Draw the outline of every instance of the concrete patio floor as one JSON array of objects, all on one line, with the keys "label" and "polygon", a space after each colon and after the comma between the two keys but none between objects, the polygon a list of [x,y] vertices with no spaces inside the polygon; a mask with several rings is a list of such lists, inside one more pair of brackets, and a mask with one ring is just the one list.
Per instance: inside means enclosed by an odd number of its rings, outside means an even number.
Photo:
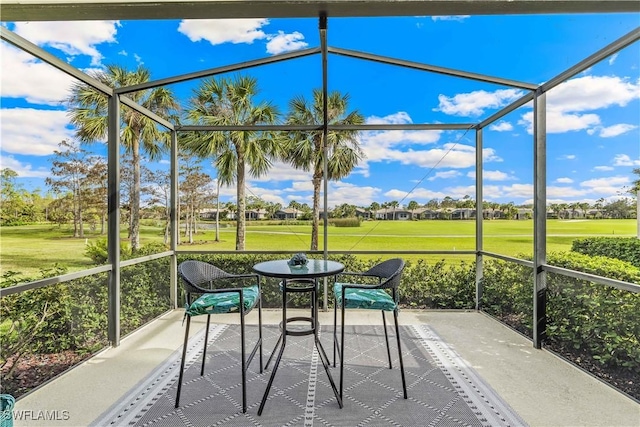
[{"label": "concrete patio floor", "polygon": [[[640,426],[640,404],[613,389],[547,351],[534,349],[530,341],[486,315],[477,312],[449,311],[403,310],[400,315],[401,324],[428,324],[531,426]],[[184,330],[181,325],[183,310],[174,310],[123,339],[119,347],[107,349],[18,401],[15,410],[35,414],[39,411],[57,411],[58,420],[14,420],[14,426],[87,426],[143,379],[182,345]],[[379,312],[352,310],[347,313],[349,324],[382,324]],[[264,324],[277,324],[281,319],[281,311],[264,309]],[[237,316],[213,315],[212,322],[237,323]],[[333,324],[333,312],[320,312],[320,322],[324,325]],[[204,325],[206,317],[195,317],[191,333],[196,334]],[[248,324],[257,324],[257,315],[252,313],[247,319]]]}]

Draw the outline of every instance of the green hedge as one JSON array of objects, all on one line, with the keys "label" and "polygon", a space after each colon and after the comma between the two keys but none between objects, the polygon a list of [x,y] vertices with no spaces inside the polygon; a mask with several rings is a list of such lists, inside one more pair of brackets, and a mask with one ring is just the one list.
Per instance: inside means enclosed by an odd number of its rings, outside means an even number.
[{"label": "green hedge", "polygon": [[572,251],[592,256],[604,256],[617,259],[631,263],[636,267],[640,268],[640,239],[634,238],[592,237],[594,238],[575,239],[572,244]]},{"label": "green hedge", "polygon": [[348,218],[334,218],[329,220],[329,225],[332,225],[336,227],[360,227],[361,225],[361,219],[358,217],[352,217]]},{"label": "green hedge", "polygon": [[[587,356],[605,366],[626,368],[640,375],[640,294],[622,290],[584,280],[548,273],[547,278],[547,344]],[[484,263],[484,293],[482,302],[484,309],[531,337],[532,331],[532,268],[498,260],[489,260]],[[640,269],[626,262],[605,257],[591,257],[583,254],[567,252],[547,254],[548,264],[633,283],[640,283]]]},{"label": "green hedge", "polygon": [[[0,364],[4,364],[9,357],[28,353],[57,353],[69,350],[79,353],[91,353],[107,345],[108,273],[101,273],[4,297],[0,301]],[[170,309],[169,288],[169,258],[162,258],[121,269],[121,333],[125,335]],[[0,287],[8,287],[25,281],[24,277],[16,281],[14,272],[5,272],[0,283]],[[58,267],[41,272],[40,276],[25,280],[30,281],[66,274],[66,269]],[[152,253],[159,248],[146,247],[137,254],[142,256]]]}]

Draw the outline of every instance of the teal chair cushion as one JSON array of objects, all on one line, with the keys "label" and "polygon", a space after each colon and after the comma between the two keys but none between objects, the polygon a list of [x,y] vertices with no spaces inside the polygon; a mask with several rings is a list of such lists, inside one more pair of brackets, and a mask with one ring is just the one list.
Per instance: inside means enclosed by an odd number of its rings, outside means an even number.
[{"label": "teal chair cushion", "polygon": [[[220,293],[205,294],[200,297],[189,306],[186,309],[185,315],[194,316],[209,314],[219,314],[235,312],[239,311],[240,303],[240,295],[236,292],[224,292]],[[259,290],[257,285],[246,287],[242,290],[243,294],[245,311],[251,309],[255,304],[259,296]]]},{"label": "teal chair cushion", "polygon": [[[392,311],[396,309],[396,304],[392,297],[383,289],[351,289],[347,288],[345,294],[345,308],[373,309],[378,310]],[[334,294],[339,308],[342,306],[342,289],[344,285],[349,285],[346,283],[334,283]]]}]

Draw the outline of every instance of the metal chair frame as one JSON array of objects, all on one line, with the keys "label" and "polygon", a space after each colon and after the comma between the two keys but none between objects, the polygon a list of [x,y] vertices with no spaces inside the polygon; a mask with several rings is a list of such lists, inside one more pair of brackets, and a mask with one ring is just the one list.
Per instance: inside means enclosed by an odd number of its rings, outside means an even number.
[{"label": "metal chair frame", "polygon": [[[238,292],[240,301],[239,308],[241,331],[241,359],[242,381],[242,408],[244,414],[247,408],[246,397],[246,373],[259,347],[260,373],[263,373],[262,318],[262,302],[260,276],[256,274],[230,274],[209,263],[201,261],[189,260],[181,263],[178,267],[178,273],[182,280],[186,294],[186,301],[189,306],[193,303],[192,294],[209,294]],[[258,289],[258,297],[256,303],[247,309],[244,308],[243,287],[214,289],[215,280],[246,280],[255,278]],[[245,316],[251,312],[258,305],[258,338],[248,358],[246,357],[245,338]],[[187,319],[176,398],[175,407],[178,408],[180,399],[191,317],[186,315]],[[207,319],[201,369],[200,376],[204,374],[211,314],[207,314]],[[203,284],[208,284],[209,288],[202,287]]]},{"label": "metal chair frame", "polygon": [[[337,316],[338,300],[334,297],[334,350],[333,355],[335,368],[336,364],[336,352],[340,359],[340,397],[343,398],[344,358],[345,305],[345,296],[347,289],[391,289],[392,297],[395,303],[395,308],[393,312],[403,390],[404,399],[408,398],[402,353],[400,335],[398,321],[398,303],[399,299],[398,288],[405,264],[403,260],[399,258],[395,258],[383,262],[364,272],[344,272],[335,276],[335,281],[339,282],[338,277],[346,275],[350,276],[369,277],[373,277],[378,278],[378,285],[356,284],[349,283],[342,286],[341,293],[341,331],[340,344],[338,344],[337,333]],[[390,350],[385,310],[381,310],[389,364],[389,369],[392,369],[391,351]]]}]

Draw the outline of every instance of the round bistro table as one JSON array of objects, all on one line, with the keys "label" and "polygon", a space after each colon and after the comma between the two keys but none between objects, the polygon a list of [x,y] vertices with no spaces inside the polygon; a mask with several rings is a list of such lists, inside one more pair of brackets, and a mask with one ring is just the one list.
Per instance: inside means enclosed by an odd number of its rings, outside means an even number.
[{"label": "round bistro table", "polygon": [[[319,330],[317,295],[318,289],[317,279],[338,274],[344,270],[344,265],[335,261],[310,259],[305,266],[290,266],[287,260],[280,260],[263,262],[253,266],[253,270],[262,276],[282,279],[281,283],[282,299],[282,321],[280,325],[281,334],[266,365],[268,366],[277,348],[281,346],[257,414],[261,416],[286,345],[287,336],[300,336],[313,334],[315,344],[340,408],[342,408],[343,404],[329,368],[329,361],[325,351],[318,337],[318,328]],[[287,317],[287,297],[288,293],[309,293],[311,300],[311,313],[309,317]],[[301,329],[288,327],[291,322],[303,322],[308,323],[308,328]]]}]

